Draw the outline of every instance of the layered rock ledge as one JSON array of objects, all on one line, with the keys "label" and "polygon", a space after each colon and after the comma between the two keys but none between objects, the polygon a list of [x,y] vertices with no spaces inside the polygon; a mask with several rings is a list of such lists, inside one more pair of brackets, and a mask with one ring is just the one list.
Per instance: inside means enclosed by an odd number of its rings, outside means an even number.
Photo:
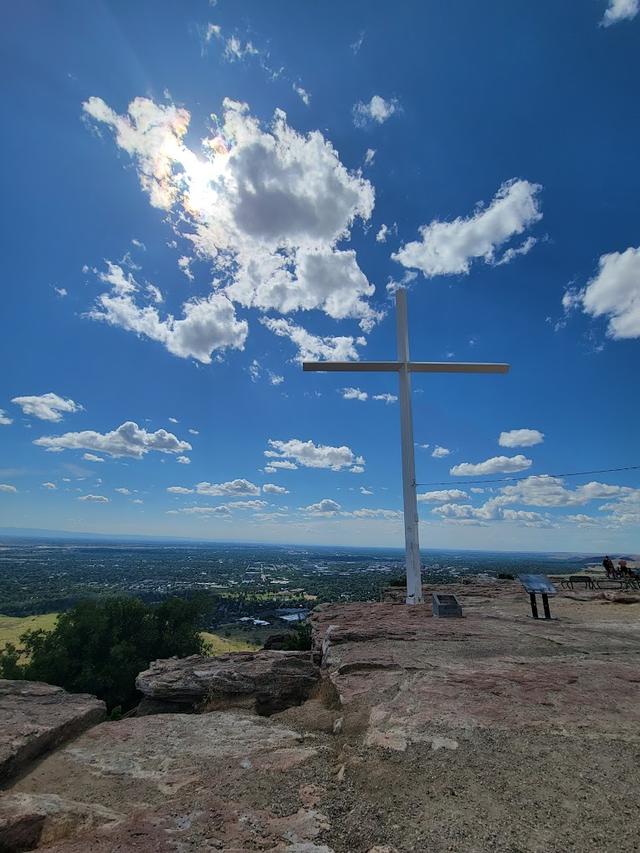
[{"label": "layered rock ledge", "polygon": [[[447,853],[637,853],[640,826],[637,798],[640,754],[640,604],[566,592],[551,601],[552,621],[531,620],[528,599],[516,582],[448,586],[461,600],[463,619],[434,619],[429,605],[410,608],[389,603],[324,605],[312,614],[316,655],[322,654],[320,687],[308,654],[269,652],[155,663],[140,679],[149,687],[149,701],[181,703],[190,714],[164,713],[99,724],[47,757],[13,785],[0,810],[0,840],[21,838],[47,853],[148,853],[271,851],[275,853]],[[289,701],[302,693],[282,685],[299,684],[310,698],[298,705]],[[284,668],[299,675],[274,687]],[[255,714],[267,706],[271,717]]]},{"label": "layered rock ledge", "polygon": [[106,712],[105,704],[94,697],[86,694],[71,694],[58,687],[36,682],[0,680],[0,788],[38,756],[79,734],[104,719]]},{"label": "layered rock ledge", "polygon": [[184,711],[199,712],[235,708],[250,710],[262,715],[268,715],[305,701],[317,685],[321,673],[308,652],[297,652],[264,650],[257,652],[245,652],[229,653],[214,657],[196,655],[181,659],[177,658],[156,661],[137,677],[136,685],[145,697],[138,708],[138,714]]},{"label": "layered rock ledge", "polygon": [[316,648],[322,651],[322,672],[333,686],[343,708],[345,725],[364,732],[367,743],[404,751],[410,743],[431,742],[435,727],[446,726],[464,733],[477,728],[543,731],[547,733],[594,733],[640,741],[640,630],[637,605],[620,604],[617,615],[611,610],[612,600],[598,595],[583,603],[563,594],[552,601],[552,612],[559,617],[548,621],[531,619],[527,597],[515,583],[451,587],[463,605],[463,619],[433,619],[429,602],[412,608],[390,603],[319,606],[312,618]]}]

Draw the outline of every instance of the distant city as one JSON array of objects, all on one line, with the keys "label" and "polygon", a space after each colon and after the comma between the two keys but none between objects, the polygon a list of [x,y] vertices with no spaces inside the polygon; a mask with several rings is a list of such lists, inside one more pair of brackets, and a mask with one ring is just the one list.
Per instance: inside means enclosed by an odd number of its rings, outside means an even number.
[{"label": "distant city", "polygon": [[[379,600],[384,587],[404,576],[403,552],[399,549],[315,547],[196,543],[159,543],[99,540],[95,542],[83,537],[47,539],[0,535],[0,614],[20,616],[66,610],[83,598],[117,594],[134,595],[146,601],[158,601],[168,596],[207,596],[210,601],[206,627],[242,620],[253,623],[294,622],[306,616],[311,606],[328,601]],[[535,571],[558,573],[572,572],[602,558],[596,555],[427,550],[422,553],[424,580],[440,584],[461,580],[466,575],[485,574],[489,576]]]}]

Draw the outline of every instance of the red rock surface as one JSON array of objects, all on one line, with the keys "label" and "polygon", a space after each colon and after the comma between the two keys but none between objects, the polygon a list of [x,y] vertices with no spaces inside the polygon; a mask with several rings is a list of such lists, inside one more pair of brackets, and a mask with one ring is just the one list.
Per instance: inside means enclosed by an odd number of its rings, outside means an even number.
[{"label": "red rock surface", "polygon": [[37,757],[82,732],[105,717],[106,710],[103,702],[87,694],[71,694],[58,687],[37,682],[15,681],[0,679],[0,787]]},{"label": "red rock surface", "polygon": [[463,619],[434,619],[428,605],[412,608],[386,603],[323,605],[313,616],[316,647],[322,650],[322,686],[309,700],[266,718],[242,710],[196,714],[162,714],[102,723],[56,752],[15,783],[0,818],[11,831],[39,832],[40,849],[55,853],[152,853],[271,851],[275,853],[543,853],[637,853],[640,817],[636,804],[640,750],[640,604],[611,601],[601,594],[565,593],[552,600],[553,621],[533,621],[528,600],[517,583],[487,583],[453,588],[463,605]]},{"label": "red rock surface", "polygon": [[640,627],[637,620],[597,621],[610,602],[595,595],[589,604],[595,619],[584,621],[584,607],[565,595],[552,600],[552,612],[562,617],[546,621],[530,618],[528,599],[516,584],[493,584],[469,590],[464,584],[453,587],[463,607],[463,619],[436,619],[428,604],[413,607],[384,603],[321,606],[312,616],[316,646],[323,649],[322,670],[333,685],[345,714],[344,725],[366,729],[367,742],[404,750],[410,742],[430,742],[432,728],[442,725],[464,732],[477,726],[542,729],[547,732],[581,731],[632,737],[640,732]]},{"label": "red rock surface", "polygon": [[199,655],[154,661],[147,670],[138,675],[136,685],[144,697],[138,713],[155,713],[167,711],[219,710],[231,708],[244,708],[267,714],[301,703],[308,698],[318,681],[321,674],[307,652],[264,650],[257,652],[239,652],[210,657]]}]

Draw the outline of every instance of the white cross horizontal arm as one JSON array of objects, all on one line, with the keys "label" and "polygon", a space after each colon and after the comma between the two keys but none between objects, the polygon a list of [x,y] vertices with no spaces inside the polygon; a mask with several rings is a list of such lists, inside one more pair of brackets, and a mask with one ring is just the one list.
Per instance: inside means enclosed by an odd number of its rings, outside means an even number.
[{"label": "white cross horizontal arm", "polygon": [[[406,365],[409,372],[423,373],[481,373],[504,374],[509,371],[509,365],[502,363],[468,363],[446,362],[408,362]],[[336,362],[322,361],[320,362],[303,362],[303,370],[307,372],[311,371],[322,372],[398,372],[406,363],[400,361],[380,362]]]}]

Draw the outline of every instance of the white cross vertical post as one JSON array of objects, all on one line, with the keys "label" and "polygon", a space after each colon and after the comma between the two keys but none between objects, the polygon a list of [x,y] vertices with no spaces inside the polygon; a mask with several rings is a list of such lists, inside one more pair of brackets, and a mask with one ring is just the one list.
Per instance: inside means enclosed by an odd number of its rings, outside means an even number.
[{"label": "white cross vertical post", "polygon": [[409,347],[406,289],[400,287],[396,292],[396,316],[398,360],[394,362],[303,362],[303,371],[338,372],[396,372],[399,376],[399,392],[401,427],[402,466],[407,588],[406,604],[417,604],[423,602],[419,542],[411,391],[410,372],[468,373],[508,373],[509,364],[498,363],[410,362]]},{"label": "white cross vertical post", "polygon": [[403,500],[405,537],[406,591],[406,603],[412,605],[423,601],[421,572],[415,467],[411,390],[411,382],[409,372],[409,344],[406,289],[402,288],[396,292],[396,317],[397,347],[399,367],[399,392],[401,431]]}]

